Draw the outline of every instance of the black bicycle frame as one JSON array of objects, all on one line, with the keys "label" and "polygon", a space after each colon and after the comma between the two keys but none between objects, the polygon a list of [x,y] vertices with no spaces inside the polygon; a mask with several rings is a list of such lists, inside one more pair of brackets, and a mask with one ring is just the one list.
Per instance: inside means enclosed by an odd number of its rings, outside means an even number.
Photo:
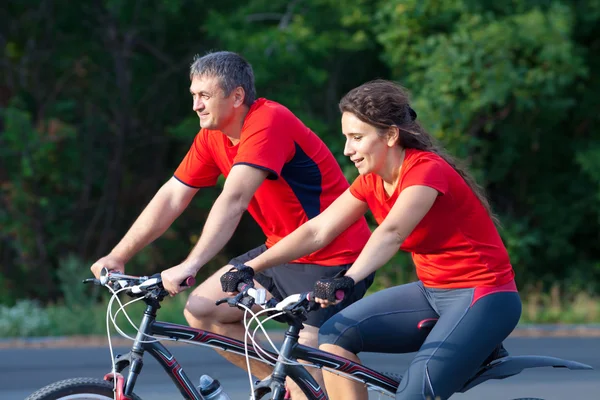
[{"label": "black bicycle frame", "polygon": [[[262,355],[270,359],[277,359],[276,363],[268,362],[262,359],[251,344],[248,344],[247,356],[275,366],[270,379],[262,381],[255,386],[255,394],[270,388],[274,399],[283,399],[285,377],[291,377],[309,399],[328,400],[327,396],[320,386],[303,366],[286,364],[285,360],[299,360],[346,375],[364,383],[374,389],[393,397],[401,379],[398,375],[381,373],[352,361],[318,349],[298,344],[300,326],[291,324],[286,332],[280,350],[280,357],[271,351],[261,350]],[[148,303],[139,331],[131,351],[127,354],[116,358],[115,369],[119,373],[129,366],[129,370],[123,393],[127,396],[131,396],[137,379],[143,366],[143,353],[148,352],[156,359],[170,377],[185,399],[199,400],[203,398],[169,350],[159,342],[150,342],[148,336],[156,335],[178,340],[183,340],[241,355],[246,355],[244,342],[221,335],[183,325],[155,321],[158,303]],[[592,370],[591,366],[573,361],[541,356],[508,356],[492,361],[489,365],[483,366],[474,375],[458,392],[464,392],[481,383],[491,379],[502,379],[518,374],[525,368],[544,367],[566,368],[574,370]]]},{"label": "black bicycle frame", "polygon": [[[218,334],[182,325],[156,321],[156,306],[149,303],[140,324],[140,328],[131,351],[115,358],[115,370],[120,373],[129,365],[129,372],[125,381],[124,394],[131,397],[137,379],[143,366],[143,353],[147,352],[155,358],[172,380],[185,399],[198,400],[204,399],[171,352],[161,342],[150,342],[147,336],[161,336],[177,340],[184,340],[241,355],[246,355],[244,342]],[[364,366],[326,352],[297,343],[299,327],[290,326],[285,335],[280,351],[283,357],[294,360],[300,359],[308,363],[342,372],[391,394],[395,392],[399,381]],[[305,394],[311,399],[327,400],[328,398],[324,391],[303,366],[281,363],[276,365],[271,379],[278,380],[282,389],[285,375],[294,380]],[[263,362],[252,345],[248,343],[248,356]],[[267,358],[279,359],[276,353],[264,350],[260,353],[268,353]],[[268,381],[262,385],[268,386]]]}]

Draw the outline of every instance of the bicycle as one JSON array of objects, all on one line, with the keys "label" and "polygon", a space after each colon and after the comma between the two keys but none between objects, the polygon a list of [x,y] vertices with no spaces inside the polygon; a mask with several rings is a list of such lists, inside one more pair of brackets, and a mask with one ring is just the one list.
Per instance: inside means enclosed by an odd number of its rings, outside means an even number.
[{"label": "bicycle", "polygon": [[[328,400],[326,393],[307,371],[307,367],[321,368],[364,383],[368,388],[393,398],[402,377],[394,373],[380,372],[327,352],[299,344],[298,337],[307,313],[320,306],[311,300],[312,293],[292,295],[280,302],[273,301],[264,302],[265,292],[240,284],[238,295],[220,300],[216,304],[227,303],[231,306],[248,309],[254,304],[261,304],[270,317],[289,324],[278,352],[263,349],[254,342],[250,344],[225,336],[187,326],[158,321],[155,316],[162,300],[169,294],[163,289],[159,274],[149,277],[140,277],[104,272],[100,279],[87,279],[83,281],[105,286],[114,293],[108,306],[109,313],[115,297],[121,306],[118,312],[133,301],[142,300],[146,303],[146,308],[131,350],[127,354],[113,357],[109,338],[113,368],[103,379],[91,378],[74,378],[64,380],[45,386],[32,394],[25,400],[92,399],[141,400],[134,393],[136,381],[142,370],[144,353],[149,353],[163,368],[185,399],[199,400],[204,399],[170,351],[154,337],[206,346],[228,351],[272,365],[274,370],[270,377],[251,385],[251,399],[283,400],[286,393],[285,381],[288,376],[298,385],[309,400]],[[490,379],[503,379],[517,374],[528,368],[549,366],[574,370],[592,370],[591,366],[577,362],[547,356],[508,356],[495,359],[480,368],[459,392],[464,392]],[[117,296],[122,291],[135,299],[123,306]],[[424,320],[419,323],[419,329],[431,329],[435,324],[436,320]],[[128,369],[127,377],[121,373]],[[245,326],[248,332],[250,324]]]}]

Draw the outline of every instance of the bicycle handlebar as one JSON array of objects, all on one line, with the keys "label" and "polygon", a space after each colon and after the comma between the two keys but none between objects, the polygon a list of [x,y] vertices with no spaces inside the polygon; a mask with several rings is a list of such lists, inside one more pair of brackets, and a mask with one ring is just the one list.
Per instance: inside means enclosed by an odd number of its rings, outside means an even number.
[{"label": "bicycle handlebar", "polygon": [[[240,283],[237,288],[239,293],[233,297],[224,298],[216,302],[217,305],[227,302],[230,306],[235,307],[242,305],[248,307],[257,304],[265,308],[271,308],[289,314],[303,314],[320,308],[320,305],[314,301],[314,295],[313,291],[291,295],[280,301],[273,298],[267,302],[265,289],[256,289],[250,284],[244,283]],[[141,297],[156,291],[162,296],[166,296],[167,294],[162,284],[162,279],[160,274],[155,274],[151,276],[133,276],[110,271],[103,267],[99,279],[91,278],[83,280],[84,283],[94,283],[95,285],[108,286],[110,283],[115,290],[127,288],[127,293],[136,297]],[[180,285],[189,287],[195,285],[195,278],[190,276]],[[336,292],[336,298],[339,300],[343,299],[344,295],[343,291],[340,290]]]},{"label": "bicycle handlebar", "polygon": [[[106,286],[111,283],[116,290],[126,288],[129,294],[138,296],[145,295],[155,290],[165,291],[162,282],[161,274],[155,274],[151,276],[133,276],[110,271],[103,267],[99,279],[91,278],[83,280],[83,283],[92,283],[96,285]],[[195,285],[195,278],[190,276],[179,285],[183,287],[190,287]]]},{"label": "bicycle handlebar", "polygon": [[249,284],[243,283],[239,283],[237,289],[239,293],[234,296],[221,299],[216,302],[216,306],[227,302],[230,307],[246,308],[251,308],[255,303],[266,309],[271,309],[275,312],[282,312],[290,318],[298,320],[298,317],[304,319],[306,313],[320,308],[320,305],[314,301],[314,296],[313,292],[308,292],[291,295],[280,301],[272,297],[269,301],[265,301],[266,297],[266,289],[256,289]]}]

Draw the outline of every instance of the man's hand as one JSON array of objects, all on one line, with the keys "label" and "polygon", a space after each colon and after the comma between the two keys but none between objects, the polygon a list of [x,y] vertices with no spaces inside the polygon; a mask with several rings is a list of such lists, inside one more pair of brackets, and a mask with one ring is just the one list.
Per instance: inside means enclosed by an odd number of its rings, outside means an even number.
[{"label": "man's hand", "polygon": [[179,286],[186,281],[188,277],[195,277],[197,273],[197,269],[192,267],[185,263],[183,263],[163,271],[162,270],[161,276],[164,289],[172,296],[190,287],[187,286]]},{"label": "man's hand", "polygon": [[125,264],[123,260],[117,257],[109,255],[100,259],[93,264],[90,268],[95,277],[99,279],[102,268],[106,268],[108,270],[117,272],[124,273],[125,268]]}]

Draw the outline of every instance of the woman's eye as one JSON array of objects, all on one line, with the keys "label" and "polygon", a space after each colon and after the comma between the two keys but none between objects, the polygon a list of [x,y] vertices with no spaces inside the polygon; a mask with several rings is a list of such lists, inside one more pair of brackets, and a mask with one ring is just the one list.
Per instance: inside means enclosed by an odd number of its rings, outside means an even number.
[{"label": "woman's eye", "polygon": [[362,138],[362,136],[355,136],[352,138],[356,141],[360,141]]}]

